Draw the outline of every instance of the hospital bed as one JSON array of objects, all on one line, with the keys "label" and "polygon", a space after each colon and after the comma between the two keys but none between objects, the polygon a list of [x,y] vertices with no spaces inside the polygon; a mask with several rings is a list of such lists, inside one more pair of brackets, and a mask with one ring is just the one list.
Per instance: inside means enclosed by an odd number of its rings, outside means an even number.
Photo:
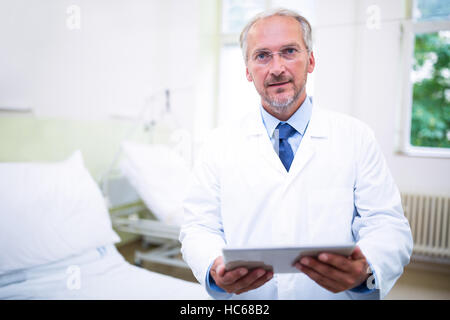
[{"label": "hospital bed", "polygon": [[187,264],[181,259],[179,237],[179,233],[183,218],[182,200],[188,187],[190,176],[190,170],[189,165],[181,155],[167,145],[153,144],[145,144],[133,142],[123,142],[121,146],[121,156],[118,165],[119,170],[115,173],[109,172],[103,181],[102,188],[103,194],[108,200],[113,226],[117,230],[142,236],[143,246],[153,248],[145,252],[136,250],[134,261],[136,265],[141,266],[145,261],[188,269]]},{"label": "hospital bed", "polygon": [[131,265],[120,255],[114,245],[108,245],[88,250],[80,254],[52,263],[28,268],[4,275],[0,275],[0,300],[9,299],[50,299],[55,300],[70,299],[121,300],[125,299],[166,300],[190,299],[199,300],[208,299],[206,292],[199,284],[178,279]]},{"label": "hospital bed", "polygon": [[[138,235],[143,236],[142,241],[143,246],[151,249],[144,252],[139,250],[135,252],[134,260],[134,264],[138,266],[142,266],[144,261],[188,269],[187,265],[180,257],[180,244],[178,239],[180,230],[179,226],[171,225],[165,223],[157,220],[151,215],[143,202],[138,201],[136,202],[114,207],[110,209],[111,216],[113,225],[116,230]],[[147,218],[142,218],[143,214]]]},{"label": "hospital bed", "polygon": [[[0,299],[208,299],[206,292],[200,284],[178,279],[140,268],[127,262],[118,251],[115,245],[120,239],[112,227],[111,219],[101,191],[85,167],[81,153],[78,151],[66,160],[52,163],[0,163],[0,220]],[[156,237],[160,236],[174,242],[176,238],[176,227],[171,228],[154,222],[136,220],[135,214],[145,207],[140,206],[116,209],[113,213],[114,225],[129,231],[136,230]]]},{"label": "hospital bed", "polygon": [[[189,185],[192,149],[191,134],[186,130],[182,129],[182,125],[172,112],[171,101],[172,91],[192,90],[189,86],[169,89],[167,88],[156,90],[150,95],[134,120],[134,124],[124,136],[121,144],[107,169],[100,180],[100,186],[110,211],[113,225],[117,230],[141,236],[143,246],[153,248],[148,252],[136,251],[135,256],[135,264],[139,266],[145,261],[183,268],[188,268],[187,264],[181,259],[178,237],[183,218],[182,201]],[[147,141],[152,141],[157,127],[170,131],[169,139],[164,144],[146,143],[139,143],[132,140],[136,133],[143,129]]]}]

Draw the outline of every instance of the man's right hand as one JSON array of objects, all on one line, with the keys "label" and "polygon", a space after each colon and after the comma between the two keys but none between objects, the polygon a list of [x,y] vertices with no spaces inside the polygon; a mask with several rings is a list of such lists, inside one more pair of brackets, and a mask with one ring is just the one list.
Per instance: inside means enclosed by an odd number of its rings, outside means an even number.
[{"label": "man's right hand", "polygon": [[210,270],[210,274],[213,278],[217,286],[229,293],[239,294],[258,288],[273,278],[273,272],[258,268],[251,270],[242,267],[227,271],[225,269],[225,265],[223,261],[223,257],[219,255],[215,260]]}]

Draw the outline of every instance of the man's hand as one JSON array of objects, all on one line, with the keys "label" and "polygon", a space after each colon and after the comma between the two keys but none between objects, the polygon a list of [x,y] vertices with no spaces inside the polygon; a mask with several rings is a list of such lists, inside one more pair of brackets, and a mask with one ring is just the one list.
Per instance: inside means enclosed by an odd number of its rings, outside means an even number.
[{"label": "man's hand", "polygon": [[213,278],[216,284],[227,292],[230,293],[240,294],[257,288],[263,285],[273,277],[273,272],[264,270],[265,269],[260,268],[249,270],[245,268],[237,268],[230,271],[226,271],[222,256],[216,258],[210,270],[210,274]]},{"label": "man's hand", "polygon": [[339,255],[328,253],[321,253],[317,259],[310,257],[303,257],[300,261],[295,264],[295,267],[300,270],[322,287],[334,293],[340,292],[357,287],[365,281],[366,281],[369,275],[367,274],[368,264],[365,257],[358,246],[357,246],[350,257],[346,257]]}]

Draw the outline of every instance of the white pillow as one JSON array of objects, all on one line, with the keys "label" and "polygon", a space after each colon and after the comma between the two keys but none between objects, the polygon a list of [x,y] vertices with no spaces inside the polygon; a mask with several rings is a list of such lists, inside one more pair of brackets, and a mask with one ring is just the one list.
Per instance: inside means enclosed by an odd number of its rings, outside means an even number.
[{"label": "white pillow", "polygon": [[0,163],[0,274],[19,269],[27,268],[63,259],[69,256],[83,252],[84,250],[121,241],[112,228],[111,221],[104,200],[98,187],[83,164],[82,156],[80,151],[76,151],[70,158],[64,161],[55,163]]},{"label": "white pillow", "polygon": [[190,179],[190,170],[188,165],[185,160],[168,146],[156,144],[152,145],[148,144],[142,144],[131,142],[123,142],[122,147],[124,158],[120,164],[121,171],[135,189],[145,204],[159,220],[172,225],[181,225],[183,221],[183,209],[182,204],[188,188]]}]

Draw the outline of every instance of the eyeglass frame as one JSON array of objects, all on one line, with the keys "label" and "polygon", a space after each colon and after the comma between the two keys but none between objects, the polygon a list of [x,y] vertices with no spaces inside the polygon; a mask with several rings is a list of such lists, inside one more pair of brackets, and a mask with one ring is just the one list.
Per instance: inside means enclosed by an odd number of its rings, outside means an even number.
[{"label": "eyeglass frame", "polygon": [[[270,64],[271,61],[273,61],[273,56],[277,54],[282,58],[287,61],[293,61],[297,59],[298,58],[297,54],[300,54],[305,51],[309,53],[311,51],[306,49],[307,50],[300,49],[294,46],[287,46],[287,47],[282,49],[282,50],[274,52],[263,50],[265,49],[258,50],[254,53],[252,57],[252,61],[260,65],[266,65]],[[297,50],[296,51],[296,56],[291,59],[287,58],[288,57],[283,56],[283,51],[291,49]],[[257,60],[256,57],[261,54],[267,54],[270,58],[270,60],[265,63],[262,62]]]}]

